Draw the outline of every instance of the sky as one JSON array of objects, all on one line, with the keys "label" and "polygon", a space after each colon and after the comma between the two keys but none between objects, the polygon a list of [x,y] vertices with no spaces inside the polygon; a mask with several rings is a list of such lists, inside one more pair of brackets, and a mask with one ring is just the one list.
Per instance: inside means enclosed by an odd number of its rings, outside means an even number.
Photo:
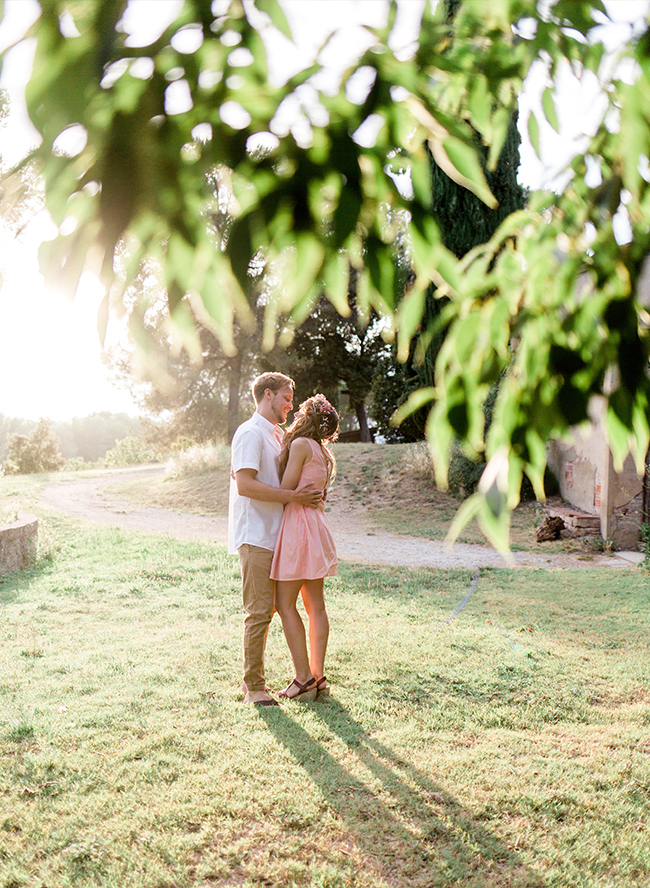
[{"label": "sky", "polygon": [[[52,224],[43,213],[18,242],[0,225],[0,262],[3,278],[0,294],[0,415],[33,419],[65,420],[104,411],[137,414],[137,407],[126,390],[115,387],[102,360],[102,347],[97,330],[97,311],[105,290],[93,275],[85,275],[73,301],[46,287],[38,269],[36,250],[40,242],[52,235]],[[354,54],[361,20],[378,26],[386,18],[383,0],[283,0],[295,37],[295,47],[282,47],[282,65],[271,74],[280,80],[308,62],[331,20],[345,21],[348,31],[329,52],[338,62]],[[580,85],[568,75],[560,81],[560,135],[546,127],[541,132],[543,162],[539,160],[525,135],[521,148],[520,179],[532,188],[562,185],[557,176],[592,125],[599,90],[595,78]],[[8,90],[11,100],[9,121],[0,131],[0,152],[5,168],[18,161],[39,138],[28,118],[24,102],[24,86],[34,49],[23,43],[6,55],[0,79],[0,87]],[[22,35],[39,12],[36,0],[5,0],[3,20],[0,24],[0,51]],[[621,22],[602,35],[610,48],[630,38],[629,22],[644,16],[650,6],[650,0],[606,0],[610,16]],[[132,4],[129,28],[136,35],[153,20],[162,31],[167,18],[172,20],[181,0],[139,0]],[[520,103],[520,119],[525,120],[546,84],[543,69],[533,73]],[[423,0],[410,0],[402,5],[402,42],[408,46],[411,22],[417,21]],[[109,326],[109,334],[115,342],[120,337],[120,329]],[[155,16],[150,13],[154,3],[157,8]]]},{"label": "sky", "polygon": [[[104,411],[137,415],[137,407],[127,392],[113,385],[101,357],[101,345],[97,328],[97,312],[105,291],[95,277],[85,275],[74,300],[46,287],[38,268],[37,248],[41,241],[52,236],[54,227],[43,213],[29,227],[24,236],[16,240],[0,223],[0,270],[3,280],[0,290],[0,414],[34,420],[44,417],[57,422]],[[0,154],[5,169],[19,161],[38,140],[38,135],[29,120],[24,102],[24,82],[30,67],[34,49],[21,44],[7,55],[0,78],[0,86],[10,94],[10,117],[7,125],[0,130]],[[0,50],[22,35],[38,13],[38,5],[30,0],[10,0],[4,4],[5,14],[0,27]]]}]

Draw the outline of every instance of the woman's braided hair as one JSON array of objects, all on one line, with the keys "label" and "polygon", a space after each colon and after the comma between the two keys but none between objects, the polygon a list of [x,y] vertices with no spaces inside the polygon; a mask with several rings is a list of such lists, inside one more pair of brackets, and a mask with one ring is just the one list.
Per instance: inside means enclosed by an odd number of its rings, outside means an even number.
[{"label": "woman's braided hair", "polygon": [[335,463],[334,456],[326,445],[336,440],[338,436],[339,420],[338,413],[323,394],[316,394],[302,403],[294,417],[292,424],[285,430],[282,447],[278,460],[279,476],[281,480],[287,467],[290,446],[292,441],[300,437],[311,438],[320,444],[328,464],[329,472],[329,480],[333,479],[335,472]]}]

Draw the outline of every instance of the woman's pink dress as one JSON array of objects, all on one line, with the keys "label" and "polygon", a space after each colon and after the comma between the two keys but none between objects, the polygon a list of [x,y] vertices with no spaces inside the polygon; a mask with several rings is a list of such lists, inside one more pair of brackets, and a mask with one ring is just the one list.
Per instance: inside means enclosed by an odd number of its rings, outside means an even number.
[{"label": "woman's pink dress", "polygon": [[[270,576],[273,580],[297,580],[314,579],[337,575],[337,557],[332,533],[322,503],[316,508],[289,502],[285,507],[282,523],[275,550]],[[298,485],[312,484],[325,490],[328,478],[328,466],[320,444],[307,437],[312,451],[312,459],[303,465]]]}]

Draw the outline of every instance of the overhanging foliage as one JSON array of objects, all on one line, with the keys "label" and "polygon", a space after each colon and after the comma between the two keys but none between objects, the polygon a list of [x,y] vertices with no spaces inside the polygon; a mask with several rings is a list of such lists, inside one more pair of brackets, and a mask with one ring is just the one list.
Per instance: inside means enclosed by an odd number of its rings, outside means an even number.
[{"label": "overhanging foliage", "polygon": [[[127,0],[47,0],[34,30],[38,43],[28,94],[29,112],[44,141],[36,153],[45,177],[48,209],[63,233],[43,249],[44,268],[73,287],[86,264],[96,261],[110,287],[106,309],[117,306],[145,257],[155,257],[164,271],[171,311],[188,338],[193,335],[187,293],[200,298],[220,331],[224,348],[233,350],[232,320],[250,324],[251,269],[265,269],[265,344],[309,314],[320,291],[345,315],[349,262],[357,270],[359,303],[389,319],[404,356],[419,328],[427,285],[432,280],[448,297],[449,332],[439,356],[428,433],[441,483],[444,479],[451,439],[460,436],[469,451],[482,448],[483,401],[494,381],[505,372],[485,448],[489,462],[479,496],[466,505],[465,516],[477,513],[492,540],[501,545],[524,471],[541,497],[546,441],[587,419],[591,398],[605,394],[607,427],[615,460],[620,463],[630,448],[641,468],[649,438],[648,311],[636,300],[637,286],[650,243],[650,32],[624,51],[635,62],[631,84],[606,74],[597,28],[608,19],[601,0],[496,0],[460,3],[450,35],[442,4],[425,8],[416,52],[408,60],[394,53],[390,39],[398,6],[392,1],[387,28],[369,33],[370,47],[330,93],[318,87],[319,61],[279,87],[269,83],[266,40],[272,28],[291,38],[281,5],[271,0],[185,1],[179,15],[151,45],[138,46],[119,28]],[[573,161],[573,180],[562,195],[533,199],[530,208],[507,218],[489,244],[478,247],[459,262],[441,243],[431,212],[426,143],[442,170],[490,204],[494,203],[474,151],[474,129],[490,147],[490,164],[496,164],[524,78],[535,60],[546,64],[551,81],[565,63],[580,77],[592,71],[603,80],[609,108],[586,150]],[[293,96],[310,122],[311,140],[299,143],[277,125],[278,108]],[[403,296],[394,256],[407,225],[412,288]],[[626,214],[633,232],[629,243],[617,244],[612,221],[617,212]],[[368,147],[356,133],[373,114],[382,122],[376,141]],[[365,98],[355,99],[346,88],[361,67],[371,85]],[[75,127],[84,145],[72,155],[63,152],[61,134]],[[541,103],[549,124],[558,125],[551,87]],[[172,88],[185,92],[185,111],[172,106]],[[239,106],[239,119],[225,123],[231,102]],[[539,125],[532,119],[528,128],[535,143]],[[413,191],[397,187],[407,174]]]}]

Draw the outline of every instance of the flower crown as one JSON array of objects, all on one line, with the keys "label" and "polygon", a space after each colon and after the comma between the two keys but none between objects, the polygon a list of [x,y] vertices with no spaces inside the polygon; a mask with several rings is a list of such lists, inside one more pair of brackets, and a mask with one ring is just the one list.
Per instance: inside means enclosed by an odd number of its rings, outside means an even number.
[{"label": "flower crown", "polygon": [[[323,394],[316,394],[311,398],[313,410],[319,420],[319,434],[326,435],[327,429],[333,425],[338,425],[338,415],[335,409],[325,397]],[[326,436],[333,441],[338,437],[338,432],[334,431],[331,435]]]}]

